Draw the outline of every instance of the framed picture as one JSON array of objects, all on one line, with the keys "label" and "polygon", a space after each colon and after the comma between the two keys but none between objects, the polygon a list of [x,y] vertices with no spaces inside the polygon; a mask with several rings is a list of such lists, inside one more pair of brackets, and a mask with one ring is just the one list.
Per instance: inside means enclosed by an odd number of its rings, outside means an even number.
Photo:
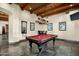
[{"label": "framed picture", "polygon": [[59,22],[59,31],[66,31],[66,22]]},{"label": "framed picture", "polygon": [[27,32],[27,22],[25,21],[21,21],[21,32],[22,34],[26,34]]},{"label": "framed picture", "polygon": [[31,22],[30,23],[30,31],[34,31],[35,29],[35,23]]},{"label": "framed picture", "polygon": [[48,31],[52,31],[53,29],[53,23],[48,23],[47,27]]}]

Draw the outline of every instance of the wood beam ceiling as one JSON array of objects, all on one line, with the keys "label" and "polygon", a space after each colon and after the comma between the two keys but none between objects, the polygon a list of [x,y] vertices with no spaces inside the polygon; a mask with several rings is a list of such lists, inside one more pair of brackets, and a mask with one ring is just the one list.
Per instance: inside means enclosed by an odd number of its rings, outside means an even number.
[{"label": "wood beam ceiling", "polygon": [[8,18],[4,18],[0,17],[0,20],[4,21],[8,21]]},{"label": "wood beam ceiling", "polygon": [[27,10],[31,12],[33,12],[33,11],[46,5],[45,3],[41,4],[42,3],[31,3],[27,4],[24,8],[23,6],[23,10]]},{"label": "wood beam ceiling", "polygon": [[32,14],[35,10],[42,9],[40,8],[44,7],[50,3],[46,3],[48,4],[43,4],[38,7],[32,11]]},{"label": "wood beam ceiling", "polygon": [[24,4],[23,4],[21,9],[24,10],[27,5],[25,2]]},{"label": "wood beam ceiling", "polygon": [[8,15],[5,13],[1,11],[0,12],[0,20],[4,21],[8,21]]},{"label": "wood beam ceiling", "polygon": [[40,14],[42,17],[49,16],[55,14],[66,11],[67,10],[72,8],[77,7],[79,6],[79,4],[68,4],[68,5],[57,8],[44,13]]},{"label": "wood beam ceiling", "polygon": [[38,8],[38,9],[33,11],[33,13],[38,14],[39,15],[52,9],[54,9],[58,7],[63,5],[63,3],[53,3],[49,4],[40,8]]},{"label": "wood beam ceiling", "polygon": [[[35,14],[39,16],[45,17],[46,16],[53,15],[59,13],[64,12],[68,10],[76,9],[77,6],[77,9],[79,4],[77,3],[22,3],[24,4],[19,3],[19,4],[22,9],[22,10],[26,10],[30,11],[30,12]],[[73,6],[70,6],[71,5]]]}]

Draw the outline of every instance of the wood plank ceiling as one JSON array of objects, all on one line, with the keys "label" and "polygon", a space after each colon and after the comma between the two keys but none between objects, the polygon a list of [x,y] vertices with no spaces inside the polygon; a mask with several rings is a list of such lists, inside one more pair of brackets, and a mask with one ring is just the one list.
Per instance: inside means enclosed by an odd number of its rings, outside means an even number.
[{"label": "wood plank ceiling", "polygon": [[71,10],[73,10],[79,8],[78,5],[79,7],[79,3],[17,3],[21,8],[23,10],[27,10],[31,12],[31,13],[35,13],[36,15],[44,17],[47,16],[53,15],[58,13],[65,12]]},{"label": "wood plank ceiling", "polygon": [[1,11],[0,12],[0,20],[7,21],[8,21],[8,15],[5,13]]},{"label": "wood plank ceiling", "polygon": [[[63,12],[69,11],[70,10],[79,9],[79,3],[15,3],[18,4],[20,6],[22,10],[27,10],[31,12],[31,13],[35,13],[36,15],[41,16],[43,17],[57,14]],[[8,15],[5,13],[1,11],[0,12],[0,20],[2,20],[7,21],[8,19]]]}]

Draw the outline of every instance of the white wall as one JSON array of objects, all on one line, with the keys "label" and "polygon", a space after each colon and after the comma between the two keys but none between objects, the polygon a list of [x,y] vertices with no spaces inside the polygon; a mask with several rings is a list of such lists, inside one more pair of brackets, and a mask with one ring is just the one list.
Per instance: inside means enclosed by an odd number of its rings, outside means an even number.
[{"label": "white wall", "polygon": [[[35,25],[35,31],[30,31],[30,27],[28,26],[30,26],[30,22],[35,22],[36,19],[37,21],[37,16],[35,14],[31,14],[27,11],[25,11],[21,10],[19,6],[15,4],[10,4],[12,5],[6,4],[0,4],[0,9],[1,11],[5,11],[5,12],[9,14],[9,43],[12,43],[17,42],[21,40],[25,39],[26,36],[35,35],[36,35],[38,30],[39,26],[36,22]],[[21,21],[27,21],[27,34],[23,34],[25,35],[21,34]],[[9,12],[10,13],[8,13],[8,12]]]},{"label": "white wall", "polygon": [[[23,10],[25,11],[22,11],[20,18],[20,29],[21,39],[25,39],[26,36],[36,35],[38,32],[37,32],[39,28],[39,24],[35,22],[38,18],[35,14],[31,14],[27,11]],[[27,34],[21,34],[21,21],[26,21],[27,23]],[[35,31],[30,31],[30,22],[36,23],[35,24]]]},{"label": "white wall", "polygon": [[19,18],[21,10],[19,6],[14,4],[10,4],[12,5],[6,3],[2,4],[4,3],[0,3],[0,10],[8,14],[9,16],[9,43],[17,42],[20,41],[20,36],[19,31],[20,33],[18,26],[19,28]]},{"label": "white wall", "polygon": [[5,26],[5,28],[7,23],[8,25],[8,21],[1,21],[0,19],[0,34],[2,34],[2,26]]},{"label": "white wall", "polygon": [[[5,12],[9,14],[9,43],[12,43],[17,42],[25,38],[26,36],[35,35],[39,32],[36,31],[41,30],[47,30],[47,25],[40,25],[37,23],[35,23],[35,31],[30,31],[30,27],[28,26],[30,26],[30,22],[34,22],[39,19],[36,18],[38,18],[35,14],[31,14],[27,11],[22,11],[18,5],[14,4],[8,5],[10,4],[0,4],[0,10]],[[79,30],[79,22],[78,24],[79,20],[73,21],[70,20],[69,14],[61,13],[62,14],[54,15],[53,15],[49,17],[45,18],[46,19],[50,22],[52,22],[54,26],[53,31],[48,31],[48,33],[50,33],[57,34],[59,38],[71,40],[74,40],[79,41],[79,36],[78,38],[79,32],[78,28]],[[27,21],[27,34],[23,35],[22,33],[21,35],[21,21]],[[59,31],[59,27],[58,23],[63,21],[66,21],[67,29],[66,31]],[[74,11],[70,12],[70,14],[75,13],[73,12],[79,11],[79,10]]]},{"label": "white wall", "polygon": [[[69,14],[63,13],[58,14],[47,17],[44,18],[49,21],[51,23],[53,23],[53,31],[48,31],[48,33],[55,34],[59,35],[58,36],[58,38],[70,40],[77,41],[79,41],[79,35],[78,37],[79,33],[79,20],[73,21],[70,20],[70,14],[72,14],[79,11],[79,10],[73,10],[75,11],[70,11],[70,13]],[[59,31],[59,22],[64,22],[62,21],[66,21],[66,31]],[[44,28],[47,29],[47,27]]]}]

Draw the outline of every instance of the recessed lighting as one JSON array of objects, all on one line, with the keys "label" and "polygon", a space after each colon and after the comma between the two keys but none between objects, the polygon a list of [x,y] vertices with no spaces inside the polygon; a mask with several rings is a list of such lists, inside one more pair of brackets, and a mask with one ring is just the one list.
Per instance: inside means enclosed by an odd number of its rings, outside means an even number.
[{"label": "recessed lighting", "polygon": [[30,8],[29,6],[29,10],[32,10],[31,6]]},{"label": "recessed lighting", "polygon": [[70,6],[72,7],[74,5],[71,4]]}]

